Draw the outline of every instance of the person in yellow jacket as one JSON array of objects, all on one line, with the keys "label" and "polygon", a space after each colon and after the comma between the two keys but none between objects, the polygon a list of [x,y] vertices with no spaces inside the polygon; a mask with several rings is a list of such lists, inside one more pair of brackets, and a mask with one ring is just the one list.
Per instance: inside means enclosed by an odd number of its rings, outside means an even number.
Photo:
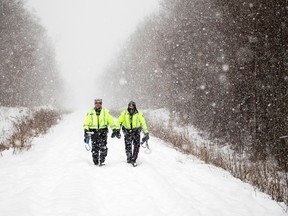
[{"label": "person in yellow jacket", "polygon": [[84,128],[84,141],[85,143],[88,138],[88,136],[87,132],[94,132],[91,136],[92,146],[92,151],[91,149],[93,161],[95,165],[103,166],[108,152],[107,143],[108,126],[110,126],[113,131],[113,134],[115,134],[117,130],[116,126],[115,126],[113,117],[110,115],[108,110],[104,108],[102,108],[102,99],[95,99],[95,107],[87,112],[86,116],[85,116],[83,128]]},{"label": "person in yellow jacket", "polygon": [[[140,132],[143,131],[144,135],[143,139],[142,137],[142,142],[148,141],[149,137],[149,131],[148,133],[146,122],[144,117],[143,116],[142,112],[138,111],[136,105],[135,101],[130,101],[128,105],[128,108],[123,111],[122,112],[119,117],[117,121],[117,128],[120,129],[121,125],[122,126],[122,130],[124,134],[125,147],[127,159],[127,163],[131,163],[133,166],[137,166],[136,160],[137,160],[140,147]],[[115,131],[115,136],[119,138],[120,131],[119,130]],[[133,145],[133,149],[132,151],[132,147]]]}]

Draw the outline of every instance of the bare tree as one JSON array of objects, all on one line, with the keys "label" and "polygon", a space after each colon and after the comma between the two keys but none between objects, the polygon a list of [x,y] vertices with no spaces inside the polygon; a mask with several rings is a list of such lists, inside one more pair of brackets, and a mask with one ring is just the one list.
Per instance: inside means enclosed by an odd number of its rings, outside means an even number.
[{"label": "bare tree", "polygon": [[6,106],[18,106],[16,105],[27,106],[40,105],[55,102],[55,92],[59,86],[59,80],[57,72],[57,66],[55,60],[55,55],[52,46],[47,37],[46,31],[39,23],[36,17],[25,10],[23,0],[1,0],[0,9],[0,83],[0,104]]}]

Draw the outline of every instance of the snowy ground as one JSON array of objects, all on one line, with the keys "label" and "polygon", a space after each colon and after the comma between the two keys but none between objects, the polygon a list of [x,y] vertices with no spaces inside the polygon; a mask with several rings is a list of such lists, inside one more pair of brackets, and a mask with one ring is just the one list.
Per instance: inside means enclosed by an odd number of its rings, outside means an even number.
[{"label": "snowy ground", "polygon": [[10,151],[5,152],[0,159],[0,216],[7,216],[63,216],[128,216],[132,215],[145,216],[227,216],[278,216],[287,215],[277,202],[271,201],[267,195],[257,192],[249,185],[244,183],[222,170],[202,163],[193,157],[189,157],[172,149],[159,139],[151,137],[150,145],[153,150],[152,154],[145,154],[143,150],[139,155],[139,166],[135,168],[125,162],[125,156],[123,138],[119,140],[109,138],[108,143],[109,149],[105,167],[97,167],[92,164],[91,153],[85,150],[83,140],[82,122],[86,111],[81,111],[69,115],[46,135],[34,140],[32,150],[19,155],[11,155]]},{"label": "snowy ground", "polygon": [[26,108],[20,108],[2,107],[0,105],[0,143],[4,141],[5,141],[6,138],[13,134],[13,122],[16,122],[23,117],[28,115],[29,114],[29,110]]}]

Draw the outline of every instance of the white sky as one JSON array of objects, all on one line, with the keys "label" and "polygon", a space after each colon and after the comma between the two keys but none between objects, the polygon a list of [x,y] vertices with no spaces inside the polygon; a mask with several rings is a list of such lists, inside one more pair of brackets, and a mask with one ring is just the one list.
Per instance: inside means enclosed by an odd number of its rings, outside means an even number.
[{"label": "white sky", "polygon": [[101,90],[97,88],[97,82],[105,82],[105,80],[97,80],[97,76],[109,62],[116,50],[119,50],[120,46],[133,31],[140,20],[150,13],[157,9],[158,4],[158,0],[28,0],[27,4],[40,18],[43,25],[47,28],[48,32],[55,44],[56,48],[57,59],[59,63],[61,73],[65,81],[65,85],[68,89],[66,97],[69,105],[93,106],[93,99],[96,97],[101,97]]}]

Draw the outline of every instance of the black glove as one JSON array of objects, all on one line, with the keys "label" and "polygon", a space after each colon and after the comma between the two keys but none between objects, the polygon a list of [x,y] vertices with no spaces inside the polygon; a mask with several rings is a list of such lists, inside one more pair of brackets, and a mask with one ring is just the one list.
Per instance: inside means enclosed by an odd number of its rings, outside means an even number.
[{"label": "black glove", "polygon": [[142,141],[143,143],[149,140],[149,133],[144,134],[144,137],[142,139]]},{"label": "black glove", "polygon": [[119,128],[116,132],[116,136],[119,140],[121,138],[121,134]]},{"label": "black glove", "polygon": [[120,131],[116,129],[113,129],[113,131],[111,135],[111,138],[113,138],[117,136],[117,131]]}]

